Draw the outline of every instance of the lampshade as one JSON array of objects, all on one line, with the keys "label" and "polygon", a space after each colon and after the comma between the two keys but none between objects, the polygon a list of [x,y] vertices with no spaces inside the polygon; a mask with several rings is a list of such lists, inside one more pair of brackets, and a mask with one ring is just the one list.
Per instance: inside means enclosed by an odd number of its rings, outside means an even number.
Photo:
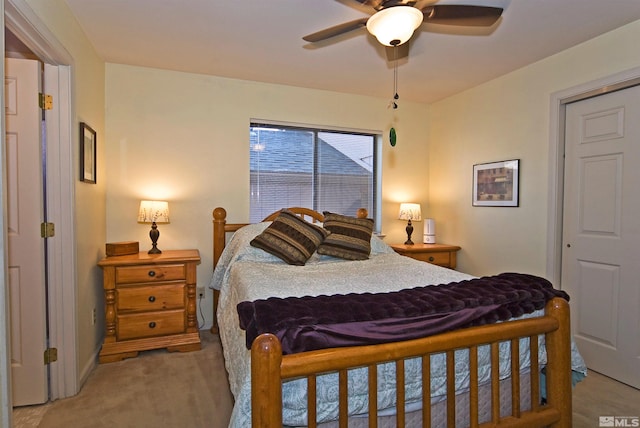
[{"label": "lampshade", "polygon": [[412,6],[399,5],[383,9],[369,18],[366,25],[368,31],[376,37],[381,44],[388,46],[396,46],[405,43],[410,39],[414,32],[421,24],[423,20],[423,12]]},{"label": "lampshade", "polygon": [[401,220],[408,220],[421,221],[421,208],[419,204],[413,203],[401,203],[400,206],[399,217],[397,217]]},{"label": "lampshade", "polygon": [[138,218],[138,223],[169,223],[170,221],[168,203],[167,201],[152,201],[144,200],[140,202]]}]

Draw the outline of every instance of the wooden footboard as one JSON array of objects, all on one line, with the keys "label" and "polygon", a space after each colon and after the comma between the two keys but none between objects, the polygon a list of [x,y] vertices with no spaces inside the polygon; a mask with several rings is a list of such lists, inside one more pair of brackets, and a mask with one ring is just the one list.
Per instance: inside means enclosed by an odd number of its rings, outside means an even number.
[{"label": "wooden footboard", "polygon": [[[569,306],[565,300],[556,298],[547,303],[543,317],[469,328],[415,340],[377,345],[328,349],[283,356],[278,338],[269,334],[262,335],[255,340],[251,351],[252,403],[252,424],[253,428],[282,426],[282,381],[296,378],[307,378],[309,427],[316,427],[316,376],[330,372],[339,372],[340,427],[347,427],[347,370],[367,366],[369,375],[369,404],[369,426],[376,426],[377,381],[376,364],[395,361],[397,377],[396,381],[397,401],[396,427],[405,427],[404,384],[404,360],[420,356],[423,366],[422,385],[430,385],[430,364],[430,355],[445,352],[447,356],[447,427],[455,427],[454,352],[458,349],[469,349],[470,369],[470,403],[469,416],[470,426],[480,426],[533,427],[570,427],[572,417]],[[491,365],[497,369],[491,371],[491,420],[480,425],[478,421],[478,385],[477,358],[478,346],[487,344],[491,346]],[[512,415],[500,417],[498,358],[498,346],[503,340],[511,343],[511,363]],[[520,407],[519,338],[529,338],[531,345],[530,396],[531,410],[524,411]],[[545,334],[548,360],[546,368],[546,404],[540,404],[540,391],[537,335]],[[422,409],[423,427],[431,426],[430,397],[424,395]]]}]

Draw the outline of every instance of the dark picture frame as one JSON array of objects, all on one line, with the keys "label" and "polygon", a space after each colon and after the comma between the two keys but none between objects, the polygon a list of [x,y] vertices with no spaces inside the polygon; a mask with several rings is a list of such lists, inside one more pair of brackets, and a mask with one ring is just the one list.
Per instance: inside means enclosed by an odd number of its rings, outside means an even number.
[{"label": "dark picture frame", "polygon": [[80,136],[79,140],[80,144],[80,151],[79,155],[80,161],[80,180],[84,182],[95,184],[97,182],[96,171],[96,159],[97,137],[96,131],[95,131],[87,124],[81,121],[80,126]]},{"label": "dark picture frame", "polygon": [[511,207],[519,207],[519,179],[520,159],[512,159],[503,161],[479,164],[473,165],[473,197],[472,206],[478,206]]}]

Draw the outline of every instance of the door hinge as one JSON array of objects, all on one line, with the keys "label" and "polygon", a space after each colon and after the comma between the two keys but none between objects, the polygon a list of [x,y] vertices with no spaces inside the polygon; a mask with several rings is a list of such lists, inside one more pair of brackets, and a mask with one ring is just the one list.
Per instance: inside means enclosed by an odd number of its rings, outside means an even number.
[{"label": "door hinge", "polygon": [[53,106],[53,99],[51,95],[43,94],[44,93],[39,93],[39,107],[44,110],[51,110]]},{"label": "door hinge", "polygon": [[57,348],[49,348],[44,351],[44,364],[46,365],[57,361]]},{"label": "door hinge", "polygon": [[43,222],[42,224],[41,222],[41,237],[43,238],[47,238],[54,237],[55,233],[55,227],[54,223]]}]

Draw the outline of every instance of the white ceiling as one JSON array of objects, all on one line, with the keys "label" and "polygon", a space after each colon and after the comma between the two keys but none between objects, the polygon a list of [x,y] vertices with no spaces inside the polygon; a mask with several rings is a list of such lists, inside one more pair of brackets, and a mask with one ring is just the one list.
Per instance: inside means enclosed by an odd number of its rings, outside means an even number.
[{"label": "white ceiling", "polygon": [[[303,41],[303,36],[344,22],[371,15],[374,10],[351,0],[66,0],[98,53],[106,62],[149,67],[390,98],[393,94],[393,62],[387,62],[384,48],[363,28],[316,46]],[[640,1],[633,0],[439,0],[439,4],[453,3],[505,7],[503,16],[490,34],[480,35],[451,34],[449,30],[461,28],[424,24],[412,39],[408,59],[399,61],[398,75],[400,100],[433,102],[499,76],[631,22],[640,19]],[[436,2],[419,1],[418,8]]]}]

